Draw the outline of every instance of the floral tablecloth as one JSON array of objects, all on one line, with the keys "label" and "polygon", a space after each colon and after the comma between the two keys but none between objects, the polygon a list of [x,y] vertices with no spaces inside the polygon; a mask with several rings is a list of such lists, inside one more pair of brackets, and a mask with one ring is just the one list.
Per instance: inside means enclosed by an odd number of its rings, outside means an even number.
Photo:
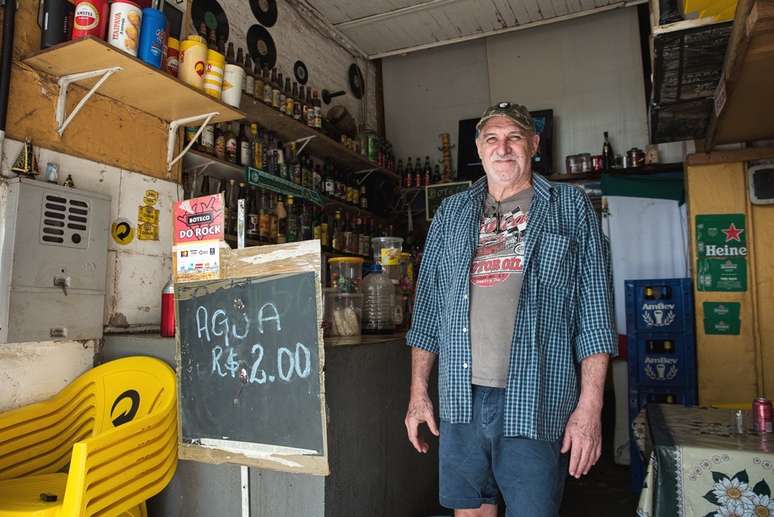
[{"label": "floral tablecloth", "polygon": [[771,494],[774,487],[774,434],[758,434],[749,430],[750,412],[744,414],[744,432],[740,434],[737,430],[735,411],[661,404],[647,406],[647,416],[652,448],[637,511],[638,517],[774,517],[774,499]]}]

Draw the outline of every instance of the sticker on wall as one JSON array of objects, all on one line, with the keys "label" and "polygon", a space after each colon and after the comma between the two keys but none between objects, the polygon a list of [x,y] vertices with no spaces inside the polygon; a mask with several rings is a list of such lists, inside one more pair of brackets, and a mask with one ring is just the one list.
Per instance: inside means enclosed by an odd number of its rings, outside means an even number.
[{"label": "sticker on wall", "polygon": [[742,292],[747,290],[747,266],[745,257],[729,257],[724,259],[706,258],[701,258],[697,259],[697,286],[699,291],[723,291]]},{"label": "sticker on wall", "polygon": [[146,190],[143,199],[143,205],[138,207],[138,226],[137,235],[139,240],[148,240],[159,241],[159,210],[155,207],[158,201],[159,195],[157,191],[153,190]]},{"label": "sticker on wall", "polygon": [[127,245],[133,241],[135,233],[134,228],[129,220],[125,218],[118,218],[112,223],[111,230],[111,234],[114,241],[120,245]]},{"label": "sticker on wall", "polygon": [[740,335],[740,303],[736,302],[703,302],[704,320],[704,333],[710,335]]},{"label": "sticker on wall", "polygon": [[716,215],[696,215],[696,224],[697,257],[730,257],[747,255],[745,221],[745,214],[718,214]]}]

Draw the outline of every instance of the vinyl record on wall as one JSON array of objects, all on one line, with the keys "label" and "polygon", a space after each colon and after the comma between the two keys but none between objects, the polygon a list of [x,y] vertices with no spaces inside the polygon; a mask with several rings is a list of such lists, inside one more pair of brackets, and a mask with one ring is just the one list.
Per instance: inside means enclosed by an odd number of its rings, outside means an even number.
[{"label": "vinyl record on wall", "polygon": [[306,65],[301,61],[299,60],[294,63],[294,75],[297,82],[301,85],[305,85],[308,81],[308,71]]},{"label": "vinyl record on wall", "polygon": [[276,23],[278,16],[278,12],[276,0],[249,0],[250,7],[257,21],[265,27],[271,27]]},{"label": "vinyl record on wall", "polygon": [[247,38],[247,47],[254,62],[258,62],[263,66],[270,68],[275,67],[277,55],[275,43],[269,32],[262,26],[255,24],[248,29]]},{"label": "vinyl record on wall", "polygon": [[224,11],[217,0],[193,0],[191,8],[191,15],[194,28],[198,32],[203,21],[209,31],[213,28],[216,32],[217,41],[222,41],[227,42],[229,39],[229,25],[228,20]]},{"label": "vinyl record on wall", "polygon": [[360,69],[356,63],[353,63],[349,68],[348,76],[349,78],[349,85],[352,93],[355,98],[360,99],[364,96],[364,81],[362,73]]}]

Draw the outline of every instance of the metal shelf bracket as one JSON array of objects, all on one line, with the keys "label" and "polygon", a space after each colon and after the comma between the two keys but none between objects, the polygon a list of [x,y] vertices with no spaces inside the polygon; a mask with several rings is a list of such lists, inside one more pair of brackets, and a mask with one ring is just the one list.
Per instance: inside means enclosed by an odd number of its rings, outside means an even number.
[{"label": "metal shelf bracket", "polygon": [[[62,136],[66,128],[85,104],[98,89],[113,73],[123,70],[121,66],[102,69],[61,76],[58,81],[59,89],[56,110],[56,118],[58,135]],[[95,77],[102,76],[79,102],[70,114],[65,117],[66,102],[69,85],[75,82]]]},{"label": "metal shelf bracket", "polygon": [[287,143],[286,145],[296,144],[301,143],[301,147],[296,150],[296,154],[300,154],[306,146],[312,139],[316,138],[316,135],[312,135],[300,138]]},{"label": "metal shelf bracket", "polygon": [[[167,153],[167,177],[169,177],[171,170],[175,163],[181,159],[190,149],[198,138],[206,125],[210,122],[213,117],[218,115],[220,112],[212,112],[210,113],[174,120],[170,122],[169,127]],[[197,132],[185,148],[173,160],[174,150],[178,130],[181,126],[200,121],[202,122]]]},{"label": "metal shelf bracket", "polygon": [[366,169],[358,171],[353,172],[352,174],[357,175],[363,175],[363,177],[356,180],[358,185],[362,185],[371,174],[380,170],[379,168],[368,168],[370,169]]}]

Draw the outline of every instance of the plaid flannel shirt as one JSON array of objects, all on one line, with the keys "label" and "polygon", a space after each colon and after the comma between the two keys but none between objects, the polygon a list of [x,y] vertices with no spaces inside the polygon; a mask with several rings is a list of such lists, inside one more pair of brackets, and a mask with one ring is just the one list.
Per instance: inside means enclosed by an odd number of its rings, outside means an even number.
[{"label": "plaid flannel shirt", "polygon": [[[568,184],[552,184],[536,173],[533,177],[534,195],[525,237],[524,277],[513,335],[507,380],[504,413],[504,435],[554,441],[562,437],[567,420],[577,404],[580,388],[579,364],[585,357],[600,353],[617,355],[617,336],[615,331],[609,249],[590,201],[582,190]],[[486,178],[481,178],[466,191],[446,198],[435,214],[430,228],[420,269],[412,325],[406,337],[408,345],[438,354],[440,418],[451,423],[469,423],[471,419],[471,353],[469,329],[469,294],[471,262],[475,254],[484,199],[487,189]]]}]

